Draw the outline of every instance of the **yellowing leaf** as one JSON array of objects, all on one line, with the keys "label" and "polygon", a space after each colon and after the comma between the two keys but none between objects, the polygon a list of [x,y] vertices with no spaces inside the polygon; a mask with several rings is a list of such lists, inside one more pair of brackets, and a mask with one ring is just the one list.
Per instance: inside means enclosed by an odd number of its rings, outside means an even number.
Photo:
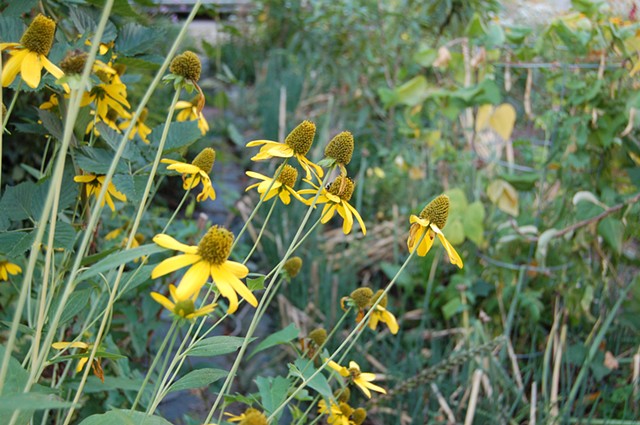
[{"label": "yellowing leaf", "polygon": [[486,104],[479,107],[476,118],[476,132],[479,132],[485,128],[488,124],[489,118],[493,112],[493,106],[489,104]]},{"label": "yellowing leaf", "polygon": [[498,106],[489,118],[489,125],[506,141],[510,139],[514,126],[516,118],[516,112],[514,107],[510,104],[505,103]]},{"label": "yellowing leaf", "polygon": [[503,180],[498,179],[491,182],[487,188],[487,194],[492,203],[498,206],[499,209],[515,217],[519,216],[519,202],[518,193],[512,185]]}]

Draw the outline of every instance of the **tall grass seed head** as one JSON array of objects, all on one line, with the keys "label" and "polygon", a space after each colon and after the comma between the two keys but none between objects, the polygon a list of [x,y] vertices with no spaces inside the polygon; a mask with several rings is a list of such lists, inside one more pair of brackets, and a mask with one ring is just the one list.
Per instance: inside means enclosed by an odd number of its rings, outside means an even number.
[{"label": "tall grass seed head", "polygon": [[295,184],[297,180],[298,175],[298,171],[292,166],[286,163],[282,168],[278,176],[277,181],[281,182],[284,185],[292,188]]},{"label": "tall grass seed head", "polygon": [[292,148],[295,154],[306,155],[310,149],[315,135],[316,127],[314,123],[307,120],[305,120],[297,126],[289,133],[285,139],[285,144]]},{"label": "tall grass seed head", "polygon": [[170,64],[170,72],[183,78],[195,82],[199,82],[201,71],[201,62],[198,56],[194,53],[190,51],[185,51],[185,52],[175,57]]},{"label": "tall grass seed head", "polygon": [[331,140],[325,149],[325,156],[328,158],[334,159],[336,163],[346,165],[351,161],[354,149],[354,140],[353,136],[350,132],[346,131],[340,133],[333,138]]},{"label": "tall grass seed head", "polygon": [[[371,305],[375,304],[377,300],[381,297],[384,292],[384,290],[378,290],[373,296],[371,300]],[[386,309],[388,302],[388,298],[386,294],[382,297],[382,298],[378,304],[380,306]]]},{"label": "tall grass seed head", "polygon": [[233,234],[225,228],[214,225],[208,231],[202,238],[198,245],[198,254],[206,261],[215,265],[221,265],[225,263],[229,256],[234,238]]},{"label": "tall grass seed head", "polygon": [[245,417],[238,425],[269,425],[266,416],[261,412],[253,408],[249,408],[244,413]]},{"label": "tall grass seed head", "polygon": [[85,66],[88,55],[87,53],[80,50],[75,50],[68,52],[64,59],[60,63],[60,67],[64,73],[68,75],[81,74]]},{"label": "tall grass seed head", "polygon": [[283,266],[285,273],[291,278],[296,277],[300,271],[302,266],[302,260],[299,256],[295,256],[288,259]]},{"label": "tall grass seed head", "polygon": [[34,18],[34,19],[21,37],[20,44],[30,51],[46,56],[49,52],[53,43],[56,26],[55,21],[40,14]]},{"label": "tall grass seed head", "polygon": [[310,339],[319,347],[323,345],[325,342],[327,338],[327,331],[323,328],[317,328],[308,333],[308,338]]},{"label": "tall grass seed head", "polygon": [[350,177],[338,176],[327,188],[328,192],[339,197],[341,199],[347,202],[351,199],[354,191],[355,185],[354,181]]},{"label": "tall grass seed head", "polygon": [[350,298],[359,309],[362,310],[370,305],[371,300],[373,296],[373,292],[370,288],[366,287],[362,287],[355,290],[350,294]]},{"label": "tall grass seed head", "polygon": [[365,409],[360,407],[360,408],[355,409],[352,414],[351,420],[356,424],[354,425],[361,425],[365,420],[367,416],[366,410]]},{"label": "tall grass seed head", "polygon": [[441,230],[446,224],[449,212],[450,203],[449,198],[447,195],[442,194],[437,197],[424,207],[424,208],[419,215],[420,218],[428,220],[438,226]]},{"label": "tall grass seed head", "polygon": [[206,173],[206,175],[210,173],[214,164],[216,156],[215,150],[211,148],[205,148],[193,159],[192,164],[196,166]]}]

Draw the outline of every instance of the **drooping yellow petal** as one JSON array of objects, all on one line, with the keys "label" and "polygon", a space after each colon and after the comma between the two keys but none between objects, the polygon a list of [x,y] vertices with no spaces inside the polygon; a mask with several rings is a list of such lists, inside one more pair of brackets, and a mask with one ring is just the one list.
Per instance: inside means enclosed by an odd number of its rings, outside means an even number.
[{"label": "drooping yellow petal", "polygon": [[223,264],[222,266],[211,265],[211,274],[216,285],[221,281],[226,283],[246,301],[254,307],[257,307],[258,302],[255,296],[235,274]]},{"label": "drooping yellow petal", "polygon": [[397,334],[399,330],[399,327],[396,319],[394,315],[385,309],[381,314],[381,320],[385,323],[386,323],[390,331],[393,335]]},{"label": "drooping yellow petal", "polygon": [[158,234],[153,238],[153,242],[162,247],[168,249],[176,250],[184,252],[188,254],[196,254],[198,251],[198,247],[184,244],[178,241],[172,237],[168,235],[164,234]]},{"label": "drooping yellow petal", "polygon": [[196,263],[187,270],[179,284],[176,290],[176,297],[179,299],[186,299],[199,292],[202,287],[207,281],[210,275],[210,264],[204,260]]},{"label": "drooping yellow petal", "polygon": [[430,228],[421,228],[420,235],[418,235],[418,241],[422,237],[422,233],[426,232],[426,233],[419,246],[417,252],[419,256],[424,256],[428,253],[432,246],[435,236],[434,231]]},{"label": "drooping yellow petal", "polygon": [[229,304],[228,313],[233,314],[237,310],[238,306],[238,300],[236,292],[227,282],[221,281],[216,283],[216,286],[220,292],[223,297],[227,298]]},{"label": "drooping yellow petal", "polygon": [[41,55],[41,60],[44,67],[47,71],[57,79],[58,79],[64,76],[64,72],[58,67],[50,61],[45,57]]},{"label": "drooping yellow petal", "polygon": [[8,273],[14,275],[15,275],[22,272],[22,271],[21,267],[15,264],[7,262],[5,265],[5,267]]},{"label": "drooping yellow petal", "polygon": [[40,83],[41,76],[42,70],[43,65],[40,60],[40,55],[34,52],[30,52],[25,55],[22,61],[21,70],[21,76],[23,80],[29,87],[33,88],[37,88]]},{"label": "drooping yellow petal", "polygon": [[455,265],[457,265],[461,270],[463,267],[463,263],[459,255],[453,246],[451,245],[442,232],[434,223],[431,226],[433,230],[437,235],[439,239],[443,245],[449,257],[450,262]]},{"label": "drooping yellow petal", "polygon": [[92,182],[98,178],[94,175],[76,175],[78,176],[74,176],[74,181],[80,183],[88,183]]},{"label": "drooping yellow petal", "polygon": [[238,262],[228,260],[228,261],[225,262],[224,267],[233,274],[237,277],[241,279],[246,277],[249,273],[249,269],[243,264]]},{"label": "drooping yellow petal", "polygon": [[328,366],[339,373],[340,375],[344,377],[348,377],[350,375],[348,370],[346,367],[342,366],[335,362],[335,361],[332,360],[328,362],[327,366]]},{"label": "drooping yellow petal", "polygon": [[173,272],[182,268],[193,264],[203,259],[198,254],[182,254],[175,256],[171,257],[164,260],[153,269],[151,276],[154,279],[165,275]]},{"label": "drooping yellow petal", "polygon": [[350,210],[343,205],[347,203],[345,202],[337,205],[337,211],[339,215],[343,218],[343,232],[345,235],[350,233],[353,225],[353,216]]},{"label": "drooping yellow petal", "polygon": [[153,299],[164,307],[172,313],[176,305],[164,296],[156,292],[151,292],[150,294]]},{"label": "drooping yellow petal", "polygon": [[364,222],[357,210],[352,206],[349,203],[345,202],[346,206],[346,208],[350,209],[354,216],[358,222],[361,228],[363,235],[366,235],[366,227]]},{"label": "drooping yellow petal", "polygon": [[182,174],[194,174],[198,173],[201,169],[197,166],[192,164],[177,162],[168,166],[167,169],[176,171]]},{"label": "drooping yellow petal", "polygon": [[56,342],[52,343],[52,348],[59,350],[60,350],[71,348],[89,349],[89,344],[80,341],[72,342],[66,342],[62,341],[60,342]]},{"label": "drooping yellow petal", "polygon": [[25,49],[15,51],[11,52],[11,56],[7,62],[3,64],[3,67],[1,77],[1,83],[3,87],[9,86],[14,80],[20,70],[24,58],[29,52]]}]

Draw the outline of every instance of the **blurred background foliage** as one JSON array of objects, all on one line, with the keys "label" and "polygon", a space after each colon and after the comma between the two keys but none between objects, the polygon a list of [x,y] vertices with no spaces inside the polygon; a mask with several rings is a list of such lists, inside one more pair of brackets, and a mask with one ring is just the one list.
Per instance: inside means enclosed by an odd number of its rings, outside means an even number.
[{"label": "blurred background foliage", "polygon": [[[305,333],[320,325],[331,329],[342,313],[338,300],[358,287],[384,288],[405,257],[409,217],[442,191],[451,197],[451,213],[445,232],[466,263],[463,271],[449,265],[440,246],[411,263],[391,295],[388,308],[397,315],[402,328],[397,336],[369,333],[368,341],[356,346],[353,358],[386,376],[385,386],[397,393],[370,407],[370,423],[447,423],[449,418],[435,394],[441,393],[457,422],[463,421],[476,368],[485,370],[474,423],[525,423],[536,400],[538,420],[545,424],[562,414],[564,424],[576,418],[637,420],[640,394],[637,381],[640,332],[640,206],[640,142],[638,138],[640,25],[633,10],[616,17],[602,0],[573,0],[572,9],[535,28],[499,18],[502,4],[496,0],[304,1],[260,0],[230,12],[206,5],[199,18],[216,24],[216,39],[194,37],[188,44],[209,62],[202,81],[211,131],[191,146],[191,153],[210,145],[219,152],[213,178],[221,197],[212,204],[188,209],[177,238],[184,241],[202,231],[194,219],[202,211],[216,222],[238,224],[255,203],[255,196],[242,194],[247,182],[241,170],[256,169],[243,145],[251,139],[279,139],[304,118],[316,122],[318,131],[311,157],[318,159],[330,137],[346,129],[355,135],[356,151],[348,173],[357,180],[353,203],[368,224],[367,237],[355,232],[344,239],[339,226],[324,226],[297,253],[305,260],[302,273],[285,288],[272,313],[274,331],[295,323]],[[133,106],[162,58],[163,40],[175,31],[170,17],[150,1],[119,2],[110,26]],[[127,292],[128,303],[117,304],[109,350],[124,353],[144,363],[157,325],[151,318],[143,331],[131,324],[160,314],[147,295],[149,282]],[[40,117],[33,105],[46,100],[20,96],[8,128],[21,142],[4,151],[3,181],[13,185],[34,178],[32,152],[40,152],[29,132]],[[279,260],[303,211],[278,207],[251,270],[267,269]],[[476,347],[503,334],[508,340],[493,357],[471,358],[442,376],[403,393],[403,382],[458,352]],[[97,14],[97,1],[41,1],[63,30]],[[23,31],[22,18],[37,2],[0,2],[2,42]],[[247,367],[255,372],[286,373],[285,354],[277,354],[266,367]],[[149,120],[157,125],[168,105],[167,96],[157,96]],[[173,208],[181,195],[168,185],[162,188],[162,202]],[[119,361],[116,376],[141,377],[126,361]],[[95,403],[119,406],[124,395],[113,391]],[[255,391],[251,376],[243,376],[237,392]],[[58,62],[66,51],[62,46],[49,57]],[[143,235],[149,240],[162,224],[158,222]],[[86,404],[82,415],[102,410]],[[104,221],[104,232],[121,224]],[[247,239],[238,256],[252,245]],[[185,423],[199,423],[184,416]]]}]

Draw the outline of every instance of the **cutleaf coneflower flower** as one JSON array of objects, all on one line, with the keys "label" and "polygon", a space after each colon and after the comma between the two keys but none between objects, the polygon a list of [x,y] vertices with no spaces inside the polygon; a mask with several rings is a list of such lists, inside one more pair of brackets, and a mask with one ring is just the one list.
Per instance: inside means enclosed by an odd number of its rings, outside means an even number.
[{"label": "cutleaf coneflower flower", "polygon": [[375,374],[362,372],[361,371],[358,364],[354,361],[350,361],[349,368],[340,365],[333,361],[328,362],[329,367],[339,373],[343,378],[348,378],[349,382],[354,384],[369,398],[371,398],[371,390],[385,394],[386,394],[386,389],[372,383],[376,378]]},{"label": "cutleaf coneflower flower", "polygon": [[56,25],[53,20],[42,15],[37,15],[27,29],[23,34],[19,43],[0,43],[0,53],[4,50],[9,50],[10,58],[4,65],[2,70],[1,79],[2,86],[6,87],[10,85],[19,73],[24,81],[30,88],[37,88],[40,83],[42,70],[44,68],[57,79],[61,78],[64,74],[62,70],[52,63],[47,57],[52,46],[56,29]]},{"label": "cutleaf coneflower flower", "polygon": [[130,105],[127,99],[127,89],[125,84],[121,82],[116,69],[109,64],[105,64],[97,60],[93,66],[93,71],[98,77],[101,83],[94,86],[89,92],[85,92],[81,101],[81,106],[86,106],[93,102],[95,105],[95,112],[98,118],[105,122],[109,119],[109,111],[112,110],[116,112],[118,116],[126,119],[131,117],[128,111]]},{"label": "cutleaf coneflower flower", "polygon": [[[380,301],[371,314],[368,325],[369,325],[370,329],[375,330],[379,322],[385,323],[388,327],[390,332],[394,335],[398,333],[399,327],[395,316],[386,309],[388,301],[387,295],[382,296],[384,290],[378,290],[373,296],[369,304],[373,305],[379,298]],[[383,299],[380,299],[381,295]]]},{"label": "cutleaf coneflower flower", "polygon": [[[92,344],[79,341],[73,342],[66,342],[63,341],[59,342],[54,342],[51,347],[58,350],[67,350],[71,348],[77,348],[83,356],[79,358],[75,373],[81,372],[88,361],[89,355],[94,345]],[[95,357],[92,363],[92,368],[95,375],[104,383],[104,375],[101,363],[101,358]],[[100,347],[98,347],[99,351]]]},{"label": "cutleaf coneflower flower", "polygon": [[[104,183],[105,176],[103,175],[83,174],[85,175],[78,175],[74,177],[74,181],[78,183],[84,183],[86,196],[89,197],[93,195],[97,199]],[[109,182],[108,188],[100,206],[103,208],[106,202],[112,211],[115,211],[115,206],[112,197],[123,202],[127,201],[126,195],[118,191],[113,183]]]},{"label": "cutleaf coneflower flower", "polygon": [[329,401],[329,406],[328,408],[325,400],[321,399],[318,403],[318,414],[327,414],[327,423],[331,425],[354,425],[354,422],[350,420],[350,418],[354,412],[353,408],[346,402],[335,402],[332,400]]},{"label": "cutleaf coneflower flower", "polygon": [[277,179],[265,176],[259,173],[251,171],[246,172],[247,176],[257,179],[262,180],[262,182],[253,184],[247,187],[246,191],[250,190],[257,187],[259,193],[263,198],[264,203],[277,195],[282,202],[286,205],[290,204],[291,195],[303,203],[307,201],[299,195],[293,188],[296,182],[298,175],[297,169],[287,164],[285,164],[276,171]]},{"label": "cutleaf coneflower flower", "polygon": [[[135,123],[131,132],[129,136],[129,140],[132,140],[137,133],[145,144],[149,144],[148,136],[152,133],[152,129],[147,126],[144,121],[145,121],[148,115],[148,109],[144,108]],[[132,121],[128,118],[120,123],[117,127],[121,130],[126,130],[130,126]]]},{"label": "cutleaf coneflower flower", "polygon": [[268,425],[267,417],[264,414],[264,413],[254,408],[248,408],[245,412],[240,415],[236,415],[225,413],[225,415],[229,416],[228,421],[231,422],[239,422],[239,425]]},{"label": "cutleaf coneflower flower", "polygon": [[176,289],[175,298],[181,300],[189,298],[198,292],[211,276],[222,297],[229,299],[229,313],[236,312],[238,305],[237,293],[255,308],[258,302],[256,298],[240,279],[246,277],[249,271],[247,267],[240,263],[228,260],[233,242],[233,234],[225,228],[215,225],[205,234],[197,246],[192,246],[181,243],[169,235],[163,234],[156,235],[153,239],[155,243],[163,248],[177,250],[185,253],[164,260],[153,269],[151,275],[154,279],[173,272],[186,266],[190,266]]},{"label": "cutleaf coneflower flower", "polygon": [[[449,257],[450,262],[460,268],[463,268],[463,263],[459,255],[444,235],[441,229],[445,227],[448,216],[450,203],[449,197],[443,194],[437,197],[423,208],[419,216],[411,215],[410,220],[411,225],[407,245],[410,253],[417,249],[418,256],[425,256],[431,248],[436,235],[437,235],[444,247]],[[422,243],[418,244],[422,237]]]},{"label": "cutleaf coneflower flower", "polygon": [[215,308],[217,304],[213,303],[198,309],[195,308],[195,301],[198,294],[194,293],[191,297],[183,298],[179,298],[175,285],[170,284],[169,287],[170,295],[172,300],[157,292],[151,292],[151,296],[154,300],[173,313],[175,316],[189,320],[200,316],[209,315]]},{"label": "cutleaf coneflower flower", "polygon": [[170,159],[161,159],[162,163],[170,164],[167,169],[175,171],[183,175],[183,186],[184,190],[192,189],[197,186],[202,182],[202,191],[197,196],[197,201],[200,202],[207,199],[216,200],[216,194],[211,182],[209,174],[211,171],[215,161],[215,150],[211,148],[205,148],[194,158],[191,164],[186,163]]},{"label": "cutleaf coneflower flower", "polygon": [[176,118],[178,122],[197,120],[197,125],[203,136],[208,132],[210,128],[203,114],[201,109],[199,109],[199,105],[204,102],[201,95],[198,95],[190,101],[179,100],[176,104],[175,109],[181,111],[177,113]]},{"label": "cutleaf coneflower flower", "polygon": [[0,281],[7,281],[10,275],[16,275],[22,272],[21,267],[16,264],[12,263],[7,260],[0,260]]},{"label": "cutleaf coneflower flower", "polygon": [[[366,227],[359,213],[349,202],[353,194],[355,186],[354,182],[350,178],[340,175],[329,185],[325,188],[320,189],[308,180],[305,180],[315,188],[313,189],[306,189],[298,191],[299,195],[306,194],[316,194],[318,190],[322,190],[317,199],[316,204],[325,204],[321,216],[321,223],[326,223],[334,216],[336,212],[343,218],[343,230],[344,234],[350,233],[353,227],[354,217],[359,223],[363,233],[366,235]],[[311,200],[307,200],[306,203],[311,206]]]},{"label": "cutleaf coneflower flower", "polygon": [[314,123],[305,120],[291,131],[285,139],[284,143],[266,140],[255,140],[247,143],[247,147],[261,146],[260,151],[250,159],[256,161],[263,160],[275,157],[286,158],[295,157],[306,172],[306,179],[310,179],[312,170],[318,177],[323,177],[323,171],[321,167],[306,158],[306,154],[309,152],[315,136],[316,127]]}]

